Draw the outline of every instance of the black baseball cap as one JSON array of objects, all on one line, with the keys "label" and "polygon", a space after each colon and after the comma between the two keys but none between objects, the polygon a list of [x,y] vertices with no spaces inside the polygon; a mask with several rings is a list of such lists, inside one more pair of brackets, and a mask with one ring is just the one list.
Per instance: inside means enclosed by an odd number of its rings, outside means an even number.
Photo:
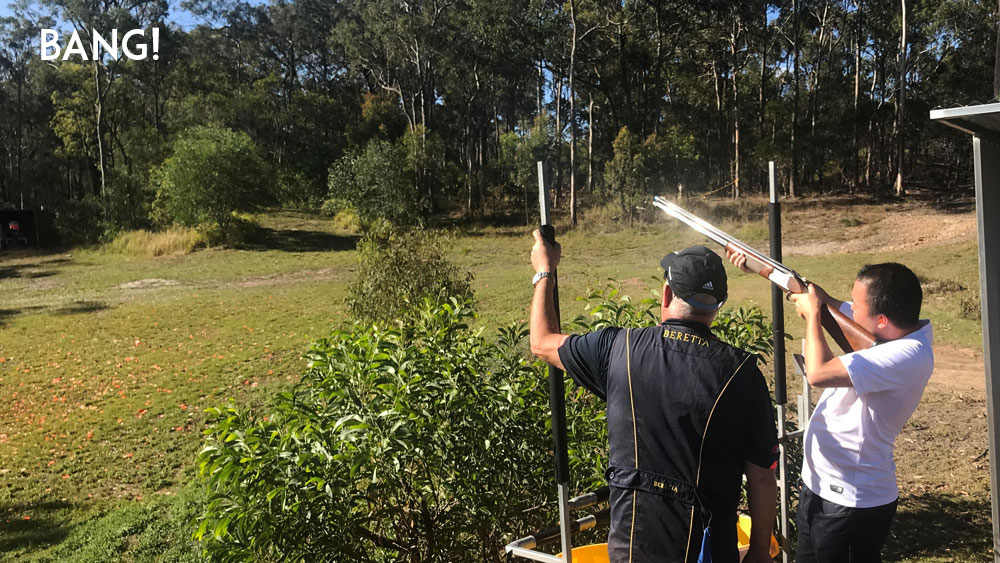
[{"label": "black baseball cap", "polygon": [[[666,280],[674,294],[696,309],[714,311],[720,309],[727,298],[727,275],[722,260],[718,254],[703,246],[697,245],[666,255],[661,261],[661,266],[664,270]],[[715,297],[717,304],[705,304],[691,299],[696,294],[703,294]]]}]

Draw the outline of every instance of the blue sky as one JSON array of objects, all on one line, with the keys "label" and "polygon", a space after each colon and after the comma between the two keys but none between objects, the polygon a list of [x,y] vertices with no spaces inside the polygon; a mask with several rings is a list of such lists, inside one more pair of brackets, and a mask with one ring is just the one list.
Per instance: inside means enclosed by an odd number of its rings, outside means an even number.
[{"label": "blue sky", "polygon": [[[178,26],[184,29],[190,29],[202,22],[190,13],[180,8],[181,0],[169,0],[169,16],[168,23]],[[13,15],[13,3],[9,0],[0,0],[0,17],[7,17]],[[248,0],[248,3],[254,5],[266,3],[266,0]]]}]

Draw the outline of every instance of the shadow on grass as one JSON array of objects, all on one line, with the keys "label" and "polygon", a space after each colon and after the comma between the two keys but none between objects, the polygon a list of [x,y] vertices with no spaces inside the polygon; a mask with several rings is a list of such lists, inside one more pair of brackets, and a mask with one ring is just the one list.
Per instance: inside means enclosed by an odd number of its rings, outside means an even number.
[{"label": "shadow on grass", "polygon": [[50,545],[62,541],[68,534],[69,530],[59,523],[56,514],[73,508],[72,503],[61,501],[50,501],[26,505],[8,506],[3,512],[3,522],[0,526],[0,553],[18,551],[27,548],[36,548],[41,545]]},{"label": "shadow on grass", "polygon": [[41,271],[36,269],[34,265],[29,264],[25,265],[13,265],[0,268],[0,279],[23,278],[30,279],[48,277],[56,274],[57,272],[53,270],[47,270]]},{"label": "shadow on grass", "polygon": [[261,251],[276,250],[288,252],[312,252],[345,251],[355,250],[360,237],[344,235],[338,235],[321,231],[272,229],[265,227],[260,227],[259,232],[254,235],[253,239],[239,246],[240,249]]},{"label": "shadow on grass", "polygon": [[981,560],[992,560],[991,508],[989,499],[969,499],[955,495],[929,494],[902,498],[884,549],[885,560],[895,561],[917,557],[940,557],[950,560]]},{"label": "shadow on grass", "polygon": [[8,320],[19,315],[36,312],[44,308],[41,306],[27,306],[14,309],[0,309],[0,326],[4,325]]},{"label": "shadow on grass", "polygon": [[51,314],[58,315],[69,315],[85,313],[92,313],[108,309],[109,307],[106,303],[95,301],[75,301],[75,302],[53,309]]}]

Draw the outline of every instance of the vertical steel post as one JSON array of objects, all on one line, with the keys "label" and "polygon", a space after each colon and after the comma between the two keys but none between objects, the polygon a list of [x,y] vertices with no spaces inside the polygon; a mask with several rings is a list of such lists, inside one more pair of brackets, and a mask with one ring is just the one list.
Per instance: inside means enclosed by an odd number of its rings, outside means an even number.
[{"label": "vertical steel post", "polygon": [[[550,403],[559,509],[562,551],[565,562],[572,563],[572,545],[569,500],[569,478],[567,432],[565,406],[564,371],[550,364],[548,368]],[[540,234],[550,244],[555,244],[555,234],[550,215],[545,163],[538,161],[537,165],[539,185],[540,215]],[[553,299],[557,323],[561,326],[559,309],[557,276],[554,268],[552,273]]]},{"label": "vertical steel post", "polygon": [[1000,490],[1000,464],[997,440],[1000,435],[1000,422],[997,418],[996,405],[1000,399],[1000,359],[993,355],[1000,352],[1000,277],[995,274],[1000,271],[1000,247],[994,244],[1000,237],[996,220],[1000,213],[1000,192],[997,185],[1000,181],[1000,145],[973,135],[979,254],[981,311],[987,407],[990,466],[990,475],[994,552],[994,561],[1000,563]]},{"label": "vertical steel post", "polygon": [[[777,285],[771,284],[773,339],[774,388],[779,441],[781,445],[779,456],[778,478],[780,510],[779,517],[779,528],[782,546],[782,563],[789,563],[789,496],[787,478],[787,449],[785,445],[786,427],[786,374],[784,338],[784,294]],[[780,203],[778,199],[775,161],[769,161],[770,198],[768,207],[769,215],[770,257],[778,262],[782,261]]]},{"label": "vertical steel post", "polygon": [[[784,296],[782,290],[775,284],[771,284],[773,335],[774,352],[773,356],[775,375],[774,383],[775,403],[779,405],[785,405],[787,401],[786,392],[786,386],[784,334]],[[777,191],[776,172],[775,161],[769,161],[770,192],[769,215],[770,247],[770,258],[781,263],[782,257],[781,209]]]}]

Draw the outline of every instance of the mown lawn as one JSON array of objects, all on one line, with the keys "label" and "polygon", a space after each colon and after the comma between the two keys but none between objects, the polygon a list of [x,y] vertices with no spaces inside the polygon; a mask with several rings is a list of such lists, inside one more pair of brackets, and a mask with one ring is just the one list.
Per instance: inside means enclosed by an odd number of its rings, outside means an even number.
[{"label": "mown lawn", "polygon": [[[0,392],[6,401],[0,412],[0,554],[7,560],[103,561],[112,559],[173,561],[197,558],[198,549],[187,523],[198,507],[199,491],[190,486],[204,421],[203,409],[231,399],[265,404],[273,390],[295,382],[304,365],[300,357],[311,341],[347,321],[343,301],[356,264],[351,235],[332,232],[320,217],[281,212],[263,219],[271,235],[253,249],[216,249],[168,258],[134,258],[83,249],[38,255],[0,254]],[[564,259],[559,273],[564,320],[583,311],[583,304],[572,299],[615,278],[637,299],[659,285],[658,259],[666,252],[702,239],[671,224],[605,231],[580,229],[560,236]],[[527,318],[531,271],[528,258],[531,241],[526,228],[454,233],[447,239],[451,256],[460,267],[474,272],[480,322],[490,328]],[[957,247],[934,247],[897,254],[860,254],[790,257],[787,264],[844,297],[858,267],[870,261],[901,260],[931,279],[952,279],[966,288],[977,288],[976,244],[969,242]],[[978,322],[959,317],[957,303],[965,293],[958,292],[927,299],[927,314],[935,320],[937,341],[972,349],[981,347]],[[762,279],[731,273],[731,305],[759,304],[769,314],[769,288]],[[760,224],[727,225],[734,233],[766,249]],[[802,327],[786,311],[788,330],[797,337]]]}]

